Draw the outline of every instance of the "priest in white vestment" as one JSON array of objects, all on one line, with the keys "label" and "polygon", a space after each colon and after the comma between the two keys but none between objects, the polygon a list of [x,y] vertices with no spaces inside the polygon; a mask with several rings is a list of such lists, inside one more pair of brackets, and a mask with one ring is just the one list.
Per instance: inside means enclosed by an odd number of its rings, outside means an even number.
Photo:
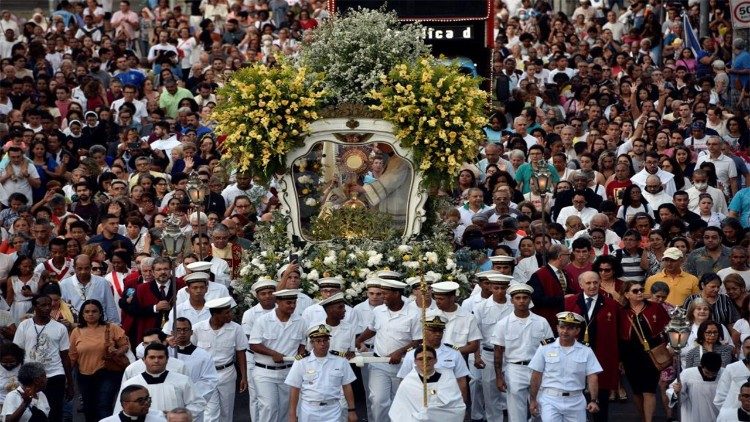
[{"label": "priest in white vestment", "polygon": [[[466,409],[457,381],[451,371],[437,372],[434,368],[436,361],[436,351],[429,346],[423,350],[421,345],[415,349],[415,368],[402,381],[397,391],[388,414],[392,422],[432,421],[449,422],[463,422]],[[426,409],[423,404],[423,373],[427,373],[428,404]],[[426,368],[423,368],[423,354],[427,355]]]},{"label": "priest in white vestment", "polygon": [[[188,376],[167,371],[168,352],[167,347],[158,343],[152,343],[145,348],[144,361],[146,365],[146,371],[128,380],[122,384],[121,390],[130,385],[141,385],[147,388],[152,401],[151,407],[156,410],[166,412],[179,407],[187,408],[191,413],[195,422],[201,422],[207,402],[202,396],[196,395],[192,387],[192,382]],[[119,401],[115,408],[115,413],[123,410]]]},{"label": "priest in white vestment", "polygon": [[667,391],[667,395],[670,399],[670,406],[676,405],[678,400],[680,404],[681,422],[703,422],[716,420],[719,410],[712,401],[716,393],[719,377],[722,371],[721,364],[721,357],[718,353],[707,352],[702,355],[700,365],[683,370]]}]

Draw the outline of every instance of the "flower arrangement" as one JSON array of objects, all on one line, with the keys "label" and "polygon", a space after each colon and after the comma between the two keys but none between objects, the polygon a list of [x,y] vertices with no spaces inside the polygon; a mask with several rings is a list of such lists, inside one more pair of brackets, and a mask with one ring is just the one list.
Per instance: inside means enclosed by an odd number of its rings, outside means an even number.
[{"label": "flower arrangement", "polygon": [[309,73],[304,67],[296,67],[286,61],[282,61],[274,68],[257,64],[236,72],[228,83],[220,89],[218,95],[221,99],[210,118],[217,121],[216,131],[227,135],[221,146],[224,154],[223,160],[239,171],[248,171],[263,182],[267,181],[275,174],[287,171],[285,160],[286,153],[303,144],[310,123],[317,119],[325,93],[321,88],[319,76]]},{"label": "flower arrangement", "polygon": [[367,101],[366,93],[382,84],[380,76],[389,72],[391,68],[399,63],[416,61],[420,57],[429,54],[429,48],[421,39],[421,25],[411,24],[401,25],[395,12],[386,12],[382,10],[369,10],[360,8],[333,19],[312,31],[310,42],[305,44],[300,52],[300,64],[312,71],[324,74],[324,87],[336,102],[346,102],[363,103]]},{"label": "flower arrangement", "polygon": [[384,118],[395,125],[397,138],[403,147],[411,149],[416,164],[423,175],[425,186],[437,187],[448,178],[452,184],[463,163],[474,161],[479,142],[484,136],[482,129],[488,122],[483,110],[487,100],[487,93],[480,89],[478,80],[471,76],[463,74],[455,64],[446,65],[431,57],[423,57],[412,63],[406,62],[397,65],[381,78],[382,86],[370,92],[369,97],[377,103],[370,107],[383,112]]}]

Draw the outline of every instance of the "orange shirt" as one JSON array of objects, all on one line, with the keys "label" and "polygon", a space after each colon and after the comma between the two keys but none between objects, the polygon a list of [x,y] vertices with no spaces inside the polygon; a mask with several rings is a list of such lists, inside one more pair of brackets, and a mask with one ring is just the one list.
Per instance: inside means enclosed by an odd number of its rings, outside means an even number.
[{"label": "orange shirt", "polygon": [[[100,325],[94,328],[88,327],[83,329],[79,327],[73,330],[70,337],[70,344],[69,355],[72,365],[77,364],[80,372],[85,375],[91,375],[100,369],[104,367],[104,359],[108,346],[105,341],[106,325]],[[110,342],[113,342],[119,350],[129,345],[129,341],[123,329],[116,325],[110,324]]]}]

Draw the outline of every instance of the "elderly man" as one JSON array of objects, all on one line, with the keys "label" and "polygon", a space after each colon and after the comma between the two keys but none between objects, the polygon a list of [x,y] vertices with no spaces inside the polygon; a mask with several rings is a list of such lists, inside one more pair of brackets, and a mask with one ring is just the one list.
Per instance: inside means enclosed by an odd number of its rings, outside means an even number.
[{"label": "elderly man", "polygon": [[547,264],[537,270],[529,279],[528,284],[533,288],[532,299],[534,305],[533,312],[536,314],[546,318],[551,327],[556,326],[556,315],[564,309],[564,301],[565,297],[574,295],[571,282],[565,274],[563,268],[569,263],[571,254],[566,246],[562,245],[552,245],[547,252]]},{"label": "elderly man", "polygon": [[513,124],[514,136],[518,136],[523,138],[527,145],[529,149],[534,145],[538,145],[538,141],[537,138],[529,134],[527,130],[529,123],[526,117],[520,116],[513,119]]},{"label": "elderly man", "polygon": [[486,177],[486,169],[488,165],[493,164],[497,166],[501,170],[508,172],[512,178],[515,174],[515,170],[510,162],[502,157],[503,146],[497,144],[490,143],[484,148],[485,158],[476,163],[480,171],[480,178],[483,182]]},{"label": "elderly man", "polygon": [[663,186],[660,178],[656,175],[651,175],[647,176],[646,181],[645,188],[642,188],[642,197],[648,202],[648,206],[652,211],[656,211],[660,205],[672,202],[672,196],[666,193]]},{"label": "elderly man", "polygon": [[585,235],[590,237],[590,230],[596,228],[600,229],[605,231],[605,244],[618,244],[621,240],[620,236],[617,233],[610,229],[610,221],[608,215],[601,213],[599,213],[590,218],[588,229],[584,229],[577,232],[573,235],[573,240]]},{"label": "elderly man", "polygon": [[653,275],[647,279],[644,287],[646,292],[650,292],[651,287],[655,282],[660,281],[665,282],[669,287],[669,294],[666,299],[666,302],[674,306],[681,306],[690,295],[701,293],[698,284],[698,278],[695,276],[682,270],[682,265],[684,261],[684,256],[681,250],[672,246],[664,251],[662,261],[662,266],[663,270]]},{"label": "elderly man", "polygon": [[79,309],[85,300],[92,299],[98,300],[102,305],[104,309],[104,319],[109,322],[120,323],[120,316],[114,298],[110,283],[102,277],[96,276],[91,274],[91,258],[87,255],[80,255],[75,258],[74,264],[75,274],[72,276],[64,279],[60,282],[61,296],[63,300],[71,305],[75,309]]},{"label": "elderly man", "polygon": [[457,207],[460,213],[461,219],[460,221],[462,225],[468,226],[472,224],[472,217],[479,214],[492,210],[492,208],[484,204],[484,195],[481,189],[477,188],[470,188],[468,193],[469,195],[468,202],[461,206]]}]

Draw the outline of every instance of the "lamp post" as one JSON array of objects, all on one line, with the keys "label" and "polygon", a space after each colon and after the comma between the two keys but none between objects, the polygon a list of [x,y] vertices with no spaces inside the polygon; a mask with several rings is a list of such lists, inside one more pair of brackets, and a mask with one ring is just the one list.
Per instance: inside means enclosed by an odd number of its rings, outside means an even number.
[{"label": "lamp post", "polygon": [[[172,320],[173,324],[177,317],[176,312],[176,269],[175,262],[177,257],[184,249],[186,237],[180,228],[179,216],[172,214],[166,219],[166,226],[162,233],[161,238],[166,254],[171,262],[171,278],[170,282],[172,294],[171,302],[172,308]],[[175,358],[177,355],[177,350],[175,347]]]},{"label": "lamp post", "polygon": [[[203,224],[201,220],[201,212],[205,202],[205,199],[208,194],[208,187],[206,183],[200,180],[200,179],[196,171],[192,171],[189,175],[187,186],[187,193],[190,201],[197,215],[198,221],[198,234],[203,233]],[[203,260],[205,256],[203,249],[203,242],[199,240],[199,250],[200,260]]]},{"label": "lamp post", "polygon": [[[532,195],[533,193],[533,184],[536,184],[539,193],[541,198],[541,212],[542,228],[544,235],[547,235],[547,226],[545,216],[545,211],[546,203],[545,205],[546,195],[550,189],[549,183],[551,174],[548,167],[545,159],[541,159],[536,162],[536,168],[534,167],[534,163],[530,163],[532,168]],[[546,265],[547,261],[546,254],[543,254],[543,265]]]},{"label": "lamp post", "polygon": [[668,336],[670,347],[676,352],[677,360],[677,374],[678,378],[681,370],[680,352],[686,345],[691,332],[691,326],[686,316],[686,310],[681,307],[677,307],[670,313],[671,319],[665,330]]}]

